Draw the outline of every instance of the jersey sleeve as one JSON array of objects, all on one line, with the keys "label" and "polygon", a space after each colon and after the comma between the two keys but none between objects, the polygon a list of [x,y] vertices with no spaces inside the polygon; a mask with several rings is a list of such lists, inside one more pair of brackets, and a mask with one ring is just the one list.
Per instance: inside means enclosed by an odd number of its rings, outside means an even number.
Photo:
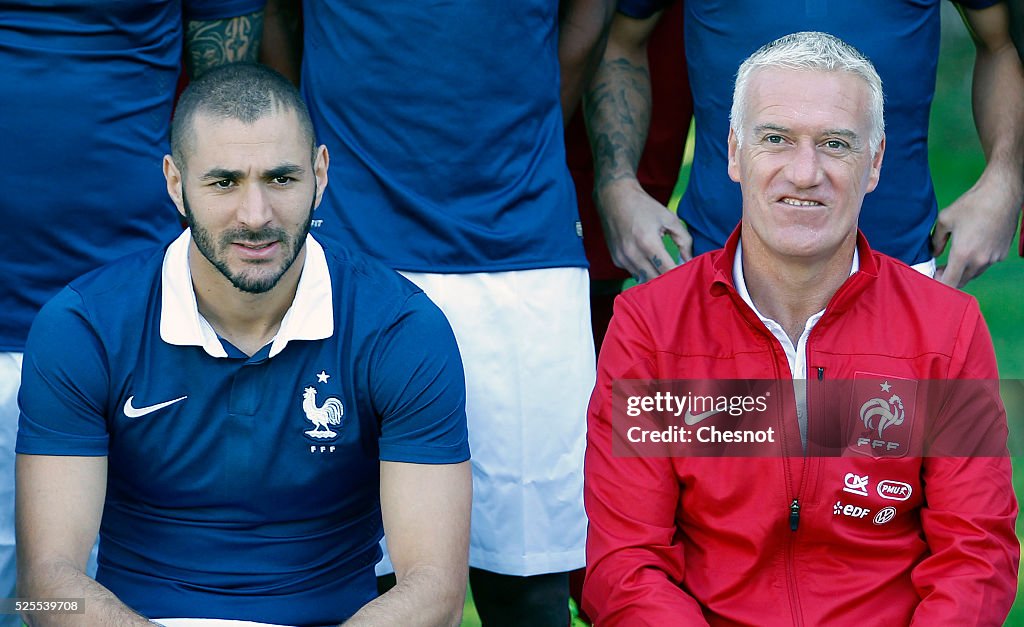
[{"label": "jersey sleeve", "polygon": [[681,497],[680,486],[670,459],[665,457],[618,457],[613,454],[612,386],[617,379],[660,379],[651,357],[655,347],[640,313],[623,295],[615,302],[615,312],[600,352],[597,380],[588,411],[584,498],[589,520],[583,606],[597,625],[707,625],[697,601],[680,587],[685,573],[684,549],[677,530],[676,513]]},{"label": "jersey sleeve", "polygon": [[105,414],[108,392],[108,366],[101,343],[90,324],[80,295],[66,287],[41,310],[34,321],[26,344],[19,397],[20,413],[16,452],[23,454],[101,456],[107,455],[108,435]]},{"label": "jersey sleeve", "polygon": [[965,8],[975,10],[985,9],[1001,2],[1003,0],[950,0],[953,2]]},{"label": "jersey sleeve", "polygon": [[645,19],[664,9],[674,1],[672,0],[619,0],[617,4],[617,11],[629,17],[637,19]]},{"label": "jersey sleeve", "polygon": [[184,20],[206,21],[232,18],[251,14],[264,9],[265,0],[185,0],[183,4]]},{"label": "jersey sleeve", "polygon": [[[984,433],[987,440],[997,439],[1001,454],[995,452],[991,442],[986,442],[981,455],[973,455],[963,450],[927,457],[922,468],[926,504],[921,511],[921,523],[930,553],[915,567],[910,575],[921,599],[913,617],[912,625],[956,624],[1002,625],[1015,599],[1020,548],[1014,530],[1018,507],[1012,484],[1010,458],[1006,452],[1007,427],[1005,409],[994,390],[997,376],[995,357],[989,332],[973,300],[958,331],[949,379],[970,393],[969,405],[973,411],[952,411],[969,424],[955,430],[970,439],[972,433]],[[978,386],[969,385],[973,378]]]},{"label": "jersey sleeve", "polygon": [[454,336],[446,318],[424,293],[418,292],[408,298],[397,316],[383,332],[370,367],[370,384],[373,403],[380,418],[381,434],[379,440],[380,460],[387,461],[438,464],[457,463],[470,459],[465,411],[466,395],[463,367]]}]

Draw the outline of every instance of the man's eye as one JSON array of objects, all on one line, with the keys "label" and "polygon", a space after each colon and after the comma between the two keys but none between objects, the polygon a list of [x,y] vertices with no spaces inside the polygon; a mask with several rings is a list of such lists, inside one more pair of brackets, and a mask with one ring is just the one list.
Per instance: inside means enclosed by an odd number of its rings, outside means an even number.
[{"label": "man's eye", "polygon": [[213,183],[214,186],[219,189],[228,189],[233,186],[233,181],[229,180],[218,180]]},{"label": "man's eye", "polygon": [[841,150],[847,148],[847,144],[845,142],[838,140],[828,140],[825,144],[827,148],[834,150]]},{"label": "man's eye", "polygon": [[783,138],[778,135],[768,135],[765,139],[766,143],[776,144],[780,144],[783,142]]},{"label": "man's eye", "polygon": [[290,184],[294,179],[289,176],[277,176],[272,179],[272,182],[277,185],[284,186]]}]

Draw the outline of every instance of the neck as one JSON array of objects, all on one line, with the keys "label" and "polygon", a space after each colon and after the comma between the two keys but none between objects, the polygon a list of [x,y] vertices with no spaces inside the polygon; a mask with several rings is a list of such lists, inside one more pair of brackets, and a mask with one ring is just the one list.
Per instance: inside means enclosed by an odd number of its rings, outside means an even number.
[{"label": "neck", "polygon": [[786,257],[769,252],[759,241],[743,242],[742,269],[748,292],[757,310],[767,317],[779,323],[795,345],[803,331],[808,319],[825,308],[831,298],[849,276],[856,244],[855,238],[850,238],[848,246],[845,242],[837,252],[826,258],[810,261],[805,258]]},{"label": "neck", "polygon": [[273,339],[279,330],[284,317],[294,300],[306,253],[304,247],[291,266],[272,289],[262,294],[246,293],[233,286],[230,281],[206,260],[193,243],[189,251],[189,264],[199,312],[210,324],[218,334],[250,357]]}]

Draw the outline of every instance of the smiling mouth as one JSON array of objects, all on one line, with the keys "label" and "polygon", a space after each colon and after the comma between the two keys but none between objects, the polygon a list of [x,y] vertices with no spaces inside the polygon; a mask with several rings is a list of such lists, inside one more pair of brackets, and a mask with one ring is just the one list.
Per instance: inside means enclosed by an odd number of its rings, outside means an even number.
[{"label": "smiling mouth", "polygon": [[235,244],[251,250],[261,250],[273,245],[273,244],[277,242],[270,242],[258,244],[246,243],[239,242]]},{"label": "smiling mouth", "polygon": [[805,207],[810,207],[823,206],[822,204],[816,201],[810,200],[802,200],[786,197],[783,198],[779,201],[790,206]]}]

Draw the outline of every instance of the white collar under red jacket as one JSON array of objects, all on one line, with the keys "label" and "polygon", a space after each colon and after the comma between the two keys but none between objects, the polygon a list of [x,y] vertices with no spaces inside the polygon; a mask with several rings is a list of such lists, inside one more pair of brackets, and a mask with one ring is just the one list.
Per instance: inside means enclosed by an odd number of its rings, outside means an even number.
[{"label": "white collar under red jacket", "polygon": [[732,263],[739,237],[737,229],[724,249],[705,254],[620,296],[598,362],[598,381],[589,407],[585,500],[590,521],[583,606],[598,625],[683,625],[704,624],[791,625],[1002,625],[1016,593],[1019,546],[1013,530],[1017,511],[1006,448],[1006,416],[997,393],[997,371],[991,340],[975,300],[872,250],[858,233],[860,267],[833,296],[805,344],[808,373],[808,454],[801,450],[790,385],[777,385],[758,426],[772,428],[772,440],[719,449],[742,457],[713,457],[717,443],[694,443],[696,432],[730,431],[739,419],[728,412],[667,412],[664,425],[684,429],[692,441],[661,444],[664,456],[629,457],[658,449],[622,444],[641,431],[626,432],[639,418],[630,417],[622,385],[654,392],[672,384],[678,390],[701,380],[789,380],[789,364],[778,341],[737,293],[732,281]]}]

